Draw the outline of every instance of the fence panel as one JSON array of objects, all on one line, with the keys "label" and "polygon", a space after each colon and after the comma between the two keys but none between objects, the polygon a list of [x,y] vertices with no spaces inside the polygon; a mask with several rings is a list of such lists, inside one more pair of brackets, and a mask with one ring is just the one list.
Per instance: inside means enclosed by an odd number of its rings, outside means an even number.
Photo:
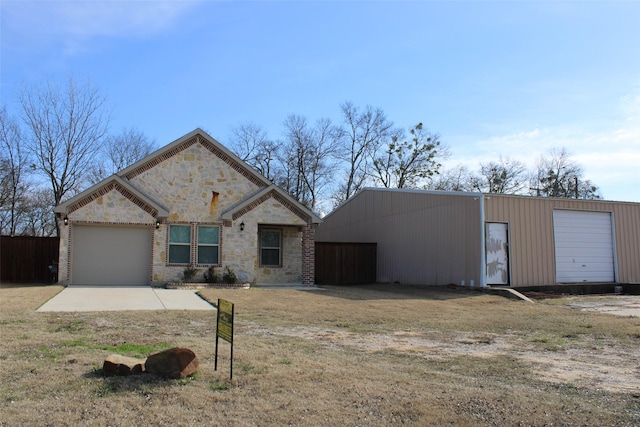
[{"label": "fence panel", "polygon": [[376,243],[315,242],[315,273],[316,283],[321,284],[332,284],[336,285],[376,283],[376,267],[377,247]]},{"label": "fence panel", "polygon": [[53,261],[58,262],[59,250],[59,237],[7,236],[0,236],[0,283],[52,283],[51,273],[48,267]]}]

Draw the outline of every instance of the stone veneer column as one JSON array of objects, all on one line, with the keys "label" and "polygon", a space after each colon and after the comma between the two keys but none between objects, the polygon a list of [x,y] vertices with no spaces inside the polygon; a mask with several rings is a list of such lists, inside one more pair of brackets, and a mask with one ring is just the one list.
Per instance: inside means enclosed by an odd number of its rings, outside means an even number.
[{"label": "stone veneer column", "polygon": [[312,224],[308,224],[303,228],[302,243],[302,284],[308,284],[306,285],[314,284],[315,280],[315,226]]}]

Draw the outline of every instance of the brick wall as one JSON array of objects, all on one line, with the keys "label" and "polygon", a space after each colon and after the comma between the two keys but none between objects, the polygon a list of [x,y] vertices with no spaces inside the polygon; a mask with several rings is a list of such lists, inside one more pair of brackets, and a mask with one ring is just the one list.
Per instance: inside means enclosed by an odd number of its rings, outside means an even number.
[{"label": "brick wall", "polygon": [[312,224],[308,224],[303,228],[302,247],[302,284],[314,284],[315,278],[314,279],[315,271],[315,226]]}]

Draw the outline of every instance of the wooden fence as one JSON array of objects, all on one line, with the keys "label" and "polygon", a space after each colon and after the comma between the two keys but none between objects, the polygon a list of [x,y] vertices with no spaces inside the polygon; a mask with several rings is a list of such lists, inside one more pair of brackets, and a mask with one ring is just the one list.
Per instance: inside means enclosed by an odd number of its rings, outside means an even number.
[{"label": "wooden fence", "polygon": [[348,285],[346,284],[368,284],[376,282],[376,267],[377,247],[376,243],[347,243],[325,242],[315,242],[315,277],[316,283],[321,284]]},{"label": "wooden fence", "polygon": [[0,283],[40,283],[44,284],[52,282],[51,272],[48,267],[53,261],[58,262],[59,250],[59,237],[7,236],[0,236]]}]

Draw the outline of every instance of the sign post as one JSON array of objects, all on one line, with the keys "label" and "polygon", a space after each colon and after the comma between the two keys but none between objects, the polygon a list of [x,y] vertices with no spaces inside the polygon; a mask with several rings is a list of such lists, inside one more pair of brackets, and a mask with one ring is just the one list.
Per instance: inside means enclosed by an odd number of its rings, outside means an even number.
[{"label": "sign post", "polygon": [[234,304],[225,300],[218,299],[216,338],[215,357],[214,370],[217,371],[218,349],[218,339],[221,338],[231,344],[230,363],[230,380],[232,379],[233,365],[233,332],[234,310]]}]

